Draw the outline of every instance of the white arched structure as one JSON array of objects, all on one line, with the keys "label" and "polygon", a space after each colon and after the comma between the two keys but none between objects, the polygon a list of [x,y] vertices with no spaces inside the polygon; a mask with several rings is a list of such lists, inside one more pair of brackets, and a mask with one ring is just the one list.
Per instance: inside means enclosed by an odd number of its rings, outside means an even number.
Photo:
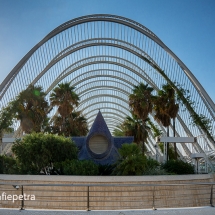
[{"label": "white arched structure", "polygon": [[[179,85],[190,92],[191,100],[195,102],[192,110],[199,115],[203,115],[211,121],[212,131],[209,136],[203,127],[192,124],[192,115],[189,109],[186,105],[181,105],[177,120],[177,136],[193,136],[206,135],[202,138],[198,138],[198,142],[194,147],[189,144],[177,145],[182,156],[190,157],[192,152],[205,153],[209,160],[208,161],[212,169],[215,147],[214,137],[215,119],[215,105],[199,82],[182,61],[152,32],[144,26],[132,20],[119,16],[104,14],[97,14],[76,18],[65,23],[56,28],[30,50],[20,61],[8,75],[0,86],[0,108],[6,106],[10,101],[30,84],[42,85],[48,97],[50,92],[59,82],[70,81],[76,87],[76,91],[79,95],[81,99],[78,109],[82,111],[88,121],[90,127],[99,108],[104,113],[104,117],[111,131],[122,121],[126,115],[130,115],[128,104],[128,95],[132,92],[133,86],[141,82],[147,83],[157,91],[164,83],[169,82]],[[151,152],[156,153],[153,148],[154,140],[151,135],[149,143],[151,148]]]}]

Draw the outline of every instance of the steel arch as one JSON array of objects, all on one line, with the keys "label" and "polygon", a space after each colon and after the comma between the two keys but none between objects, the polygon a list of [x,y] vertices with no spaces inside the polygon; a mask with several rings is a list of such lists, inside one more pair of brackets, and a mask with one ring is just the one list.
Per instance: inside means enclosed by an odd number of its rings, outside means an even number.
[{"label": "steel arch", "polygon": [[[123,106],[120,104],[115,102],[105,101],[104,102],[105,104],[109,104],[107,103],[112,104],[113,104],[118,106],[123,109],[124,109],[129,113],[130,110],[124,106]],[[91,105],[90,103],[88,107],[90,107],[94,105],[96,105],[96,106],[102,102],[97,102],[93,103],[92,101]],[[84,112],[86,108],[87,110],[87,107],[86,107],[81,109],[83,110],[82,111]],[[102,109],[102,107],[99,108]]]},{"label": "steel arch", "polygon": [[[84,71],[89,65],[96,65],[95,69],[99,63],[111,65],[111,61],[116,67],[121,66],[118,71],[114,68],[119,73],[124,73],[123,67],[124,68],[131,72],[130,77],[134,78],[136,74],[140,80],[143,80],[151,85],[157,90],[159,89],[162,82],[155,82],[154,79],[149,76],[140,65],[144,65],[138,62],[135,68],[140,68],[137,70],[130,66],[128,66],[128,62],[135,64],[135,59],[128,55],[128,60],[124,54],[124,53],[114,56],[106,55],[107,60],[101,60],[105,56],[101,54],[90,58],[85,57],[81,57],[80,50],[88,49],[92,47],[108,47],[110,46],[122,50],[136,56],[142,60],[153,69],[157,68],[162,72],[162,64],[156,56],[151,53],[151,50],[144,49],[136,43],[130,42],[124,37],[120,37],[112,38],[103,36],[103,33],[101,29],[101,37],[87,37],[84,39],[77,40],[74,44],[66,46],[66,48],[60,49],[51,59],[47,58],[44,61],[48,59],[48,63],[43,64],[50,68],[63,60],[72,53],[76,52],[78,57],[75,58],[73,70],[67,71],[67,74],[63,74],[57,77],[54,82],[50,84],[47,93],[58,83],[69,77],[73,72],[77,75],[79,71]],[[123,17],[105,14],[99,14],[97,15],[90,15],[71,20],[59,26],[51,32],[27,53],[9,74],[0,86],[0,100],[2,101],[7,90],[11,90],[10,86],[24,66],[37,50],[49,47],[49,41],[56,36],[63,34],[66,30],[80,25],[80,29],[86,22],[88,28],[88,23],[97,23],[101,22],[108,23],[115,23],[122,28],[127,27],[130,31],[139,32],[144,35],[157,45],[153,51],[157,51],[157,46],[162,48],[158,55],[163,51],[171,56],[174,61],[178,64],[182,73],[186,74],[186,80],[190,80],[191,86],[190,88],[195,88],[197,93],[196,97],[201,101],[201,107],[210,119],[215,120],[215,106],[213,102],[195,77],[190,71],[176,55],[153,33],[142,25],[132,20]],[[200,127],[190,128],[187,117],[190,115],[187,112],[184,114],[180,112],[178,119],[179,122],[178,135],[185,133],[189,136],[193,136],[203,132]],[[128,74],[122,77],[113,76],[111,77],[122,81],[121,86],[126,83],[132,86],[133,81],[127,80]],[[206,138],[206,144],[210,150],[214,150],[215,143]],[[79,87],[82,94],[87,91],[93,89],[92,82],[90,88]],[[119,98],[112,96],[111,104],[119,102]],[[196,151],[203,151],[202,145],[196,144]],[[87,71],[88,78],[83,76],[82,82],[85,80],[89,79],[91,71]],[[31,80],[39,80],[40,76],[36,74],[36,79],[32,76]],[[83,67],[79,68],[80,62],[84,62]],[[75,84],[78,86],[82,84],[80,80]],[[43,67],[38,66],[38,70],[43,71]],[[56,67],[59,71],[65,71],[59,67]],[[83,106],[84,110],[90,112],[90,110]],[[120,89],[117,91],[124,91],[126,94],[126,90]],[[96,61],[96,57],[100,57],[99,61]],[[36,57],[31,61],[36,61],[37,54]],[[84,104],[90,104],[87,100]],[[173,68],[174,64],[170,63]],[[36,64],[28,64],[31,66]],[[113,69],[111,66],[107,68]],[[109,78],[107,74],[105,78]],[[100,77],[96,77],[98,81]],[[119,88],[119,84],[115,89]],[[215,123],[213,123],[214,129],[215,127]],[[159,73],[159,70],[154,72]],[[149,46],[154,45],[150,43]],[[108,62],[107,59],[111,59]],[[190,84],[187,81],[186,84]],[[90,106],[94,108],[96,106]],[[92,62],[94,59],[94,64]],[[177,72],[178,70],[173,71]],[[71,69],[71,61],[70,64]]]},{"label": "steel arch", "polygon": [[[142,78],[145,81],[158,90],[160,88],[156,87],[156,86],[151,79],[152,78],[147,77],[147,78],[139,73],[134,69],[125,64],[128,63],[138,70],[140,71],[147,76],[148,76],[144,71],[133,63],[118,57],[110,56],[94,56],[92,57],[86,58],[79,61],[70,66],[70,67],[74,66],[75,68],[71,70],[68,68],[66,68],[67,71],[64,70],[56,79],[52,84],[47,91],[48,93],[49,91],[49,90],[53,89],[53,87],[67,76],[73,72],[87,65],[89,65],[101,63],[107,63],[120,66],[125,68],[131,71]],[[99,60],[96,59],[100,58],[104,58],[104,57],[117,59],[123,61],[127,63],[123,64],[120,62],[104,60],[97,61]],[[82,61],[88,61],[89,59],[89,62],[82,64],[84,65],[76,66],[75,65],[79,64]],[[66,74],[61,74],[64,73]]]},{"label": "steel arch", "polygon": [[132,20],[123,17],[106,14],[102,14],[98,15],[93,15],[85,16],[71,20],[61,25],[48,34],[47,36],[31,49],[15,67],[4,80],[0,87],[0,92],[2,92],[3,88],[7,85],[9,81],[15,77],[20,68],[29,58],[34,52],[48,40],[66,29],[79,24],[87,22],[103,21],[114,22],[119,23],[132,28],[144,34],[150,38],[163,48],[166,52],[170,54],[177,62],[190,80],[197,89],[199,93],[199,95],[203,95],[207,101],[210,105],[213,111],[215,112],[215,105],[204,89],[196,78],[181,60],[162,42],[155,34],[150,31],[144,26]]},{"label": "steel arch", "polygon": [[[152,82],[152,87],[156,89],[156,90],[160,89],[153,83]],[[186,125],[184,124],[182,125],[184,129],[185,128],[188,129]],[[139,74],[139,77],[140,75],[143,79],[144,77],[143,76]],[[132,70],[130,67],[129,70]],[[92,62],[95,63],[95,62],[96,61]],[[100,63],[100,61],[97,62]],[[147,81],[146,78],[145,80]],[[182,122],[181,120],[180,123]],[[123,64],[122,66],[124,66]],[[134,72],[135,72],[135,71],[134,70]],[[91,98],[92,98],[92,97],[91,96]]]},{"label": "steel arch", "polygon": [[[150,65],[152,65],[155,67],[159,68],[159,67],[148,54],[143,51],[137,47],[131,44],[127,43],[124,42],[125,44],[130,46],[135,49],[136,50],[134,50],[127,46],[119,45],[115,43],[111,43],[103,42],[98,43],[93,42],[95,43],[88,43],[85,45],[84,45],[77,47],[77,44],[72,45],[75,47],[75,48],[67,52],[63,51],[65,50],[61,51],[65,53],[59,57],[55,57],[46,67],[32,82],[31,84],[34,85],[46,72],[58,62],[69,55],[70,54],[79,50],[82,49],[93,46],[103,46],[101,45],[107,46],[111,46],[123,49],[135,55],[141,59],[147,62],[150,62]],[[99,39],[102,41],[107,40],[106,38],[104,39]],[[118,41],[120,40],[112,40],[114,41]],[[123,41],[119,41],[122,43]],[[87,43],[89,40],[86,41]],[[82,41],[82,42],[86,42],[84,41]],[[78,64],[78,63],[79,62],[75,63]],[[139,50],[139,54],[138,52]],[[60,56],[60,53],[59,54]]]}]

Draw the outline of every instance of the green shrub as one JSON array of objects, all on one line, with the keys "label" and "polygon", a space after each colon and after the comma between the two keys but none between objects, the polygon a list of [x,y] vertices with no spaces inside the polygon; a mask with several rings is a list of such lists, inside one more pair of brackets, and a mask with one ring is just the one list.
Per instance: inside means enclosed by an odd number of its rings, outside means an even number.
[{"label": "green shrub", "polygon": [[146,169],[148,170],[144,171],[143,175],[169,175],[171,174],[165,171],[167,170],[162,169],[160,166],[152,169]]},{"label": "green shrub", "polygon": [[169,175],[169,173],[161,167],[160,163],[157,161],[151,158],[147,158],[146,169],[143,173],[143,175]]},{"label": "green shrub", "polygon": [[48,167],[52,167],[54,163],[65,161],[67,159],[78,159],[78,149],[72,140],[64,137],[51,134],[35,133],[31,133],[33,134],[25,135],[23,139],[19,140],[12,146],[12,150],[16,157],[18,163],[20,167],[21,174],[40,174],[41,170],[46,174]]},{"label": "green shrub", "polygon": [[1,157],[0,155],[0,174],[19,174],[19,168],[16,161],[13,157],[9,157],[9,156],[2,155]]},{"label": "green shrub", "polygon": [[160,166],[160,163],[157,161],[151,158],[147,158],[146,167],[146,171],[155,169]]},{"label": "green shrub", "polygon": [[118,150],[120,155],[120,159],[117,162],[113,172],[113,175],[142,175],[144,171],[147,167],[147,158],[143,155],[139,146],[135,144],[123,144],[121,148]]},{"label": "green shrub", "polygon": [[62,174],[67,175],[98,175],[99,172],[98,165],[96,165],[93,161],[87,160],[67,160],[65,161],[60,163],[60,168],[62,172]]},{"label": "green shrub", "polygon": [[162,168],[168,172],[168,173],[175,174],[180,174],[178,175],[185,174],[194,174],[194,166],[188,163],[186,163],[180,160],[171,160],[167,161],[164,165],[163,163]]}]

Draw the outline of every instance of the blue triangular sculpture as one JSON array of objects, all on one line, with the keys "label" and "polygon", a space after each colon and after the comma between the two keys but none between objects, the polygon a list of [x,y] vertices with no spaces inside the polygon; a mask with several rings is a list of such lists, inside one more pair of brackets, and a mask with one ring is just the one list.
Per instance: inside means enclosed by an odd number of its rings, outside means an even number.
[{"label": "blue triangular sculpture", "polygon": [[[72,137],[72,139],[75,143],[79,149],[79,156],[78,156],[80,160],[92,160],[97,163],[102,165],[107,164],[112,164],[117,161],[118,157],[119,159],[118,151],[117,149],[121,147],[123,143],[132,143],[134,138],[132,137],[112,137],[112,136],[103,117],[101,111],[100,113],[100,109],[91,128],[87,136],[85,137]],[[108,144],[107,150],[103,153],[101,154],[97,154],[91,151],[89,144],[91,138],[97,136],[97,135],[102,136],[107,140]]]}]

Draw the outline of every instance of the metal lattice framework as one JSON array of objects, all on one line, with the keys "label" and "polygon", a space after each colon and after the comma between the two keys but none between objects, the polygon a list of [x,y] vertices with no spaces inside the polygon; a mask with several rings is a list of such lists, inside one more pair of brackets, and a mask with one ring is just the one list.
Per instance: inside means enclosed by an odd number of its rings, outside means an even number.
[{"label": "metal lattice framework", "polygon": [[[34,84],[43,86],[48,98],[51,91],[58,83],[69,81],[76,87],[76,92],[81,98],[78,110],[81,110],[87,119],[90,128],[99,108],[101,110],[111,132],[128,115],[130,115],[128,103],[128,95],[132,92],[133,86],[141,82],[147,83],[157,91],[167,82],[166,78],[158,71],[164,71],[167,77],[173,82],[178,82],[184,89],[189,90],[192,100],[196,102],[195,109],[196,113],[205,115],[212,123],[212,129],[214,132],[215,124],[215,106],[213,102],[199,82],[191,72],[179,58],[152,32],[144,26],[132,20],[119,16],[103,14],[80,17],[69,21],[59,26],[51,32],[28,52],[8,75],[0,86],[0,108],[4,107],[10,101],[30,84]],[[212,168],[215,145],[214,141],[204,136],[200,137],[196,145],[186,144],[181,145],[177,144],[179,153],[183,156],[189,158],[193,152],[204,153],[208,156],[208,163]],[[185,108],[181,107],[177,119],[177,130],[176,134],[179,136],[198,136],[205,133],[200,127],[192,125],[189,111]],[[156,153],[153,144],[155,143],[154,138],[150,135],[148,147],[152,154]],[[164,128],[158,124],[163,131],[165,132]]]}]

